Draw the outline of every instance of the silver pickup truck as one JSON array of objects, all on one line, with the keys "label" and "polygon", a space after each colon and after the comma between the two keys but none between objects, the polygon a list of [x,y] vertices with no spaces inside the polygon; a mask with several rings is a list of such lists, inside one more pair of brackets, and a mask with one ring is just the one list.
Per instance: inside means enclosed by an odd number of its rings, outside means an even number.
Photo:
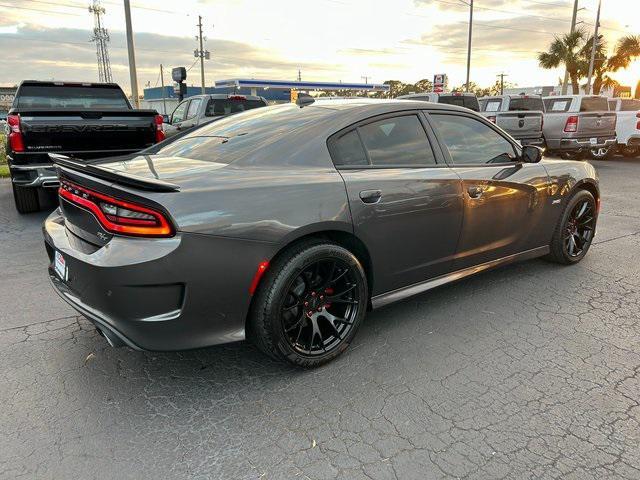
[{"label": "silver pickup truck", "polygon": [[256,108],[267,106],[267,101],[263,97],[258,96],[231,94],[203,94],[189,97],[179,104],[170,116],[166,116],[163,129],[167,138],[185,130],[211,122],[224,116]]},{"label": "silver pickup truck", "polygon": [[543,129],[543,120],[544,108],[542,97],[538,95],[503,95],[497,96],[483,97],[479,99],[481,114],[489,120],[507,132],[523,145],[532,145],[544,147]]},{"label": "silver pickup truck", "polygon": [[450,104],[468,108],[479,113],[480,109],[477,97],[474,93],[460,92],[454,92],[438,93],[432,92],[430,93],[416,93],[399,96],[396,98],[400,99],[424,101],[428,102]]},{"label": "silver pickup truck", "polygon": [[616,112],[610,112],[606,96],[563,95],[544,97],[545,113],[543,131],[548,150],[557,153],[563,158],[574,159],[579,159],[587,155],[593,159],[604,159],[613,151],[616,144]]}]

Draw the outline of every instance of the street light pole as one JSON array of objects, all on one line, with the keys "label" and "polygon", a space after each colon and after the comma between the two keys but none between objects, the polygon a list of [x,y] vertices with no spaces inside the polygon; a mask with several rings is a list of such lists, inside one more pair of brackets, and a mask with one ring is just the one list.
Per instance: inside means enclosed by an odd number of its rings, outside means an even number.
[{"label": "street light pole", "polygon": [[598,33],[600,16],[601,6],[601,0],[599,0],[596,19],[594,36],[593,36],[591,56],[590,60],[588,76],[586,94],[592,94],[592,77],[594,68],[595,58],[596,51],[598,43]]},{"label": "street light pole", "polygon": [[130,4],[130,0],[124,0],[124,4],[126,27],[126,33],[130,76],[130,78],[132,99],[135,107],[139,108],[137,76],[135,54],[135,50],[132,29],[131,13]]},{"label": "street light pole", "polygon": [[[572,17],[570,33],[572,34],[575,30],[577,17],[578,7],[579,0],[574,0],[573,14]],[[569,77],[569,73],[565,62],[565,69],[564,80],[562,85],[561,94],[566,95],[567,94]],[[573,92],[573,94],[577,94],[579,92]]]},{"label": "street light pole", "polygon": [[470,72],[471,56],[472,34],[473,10],[473,0],[469,0],[470,13],[469,17],[468,38],[468,42],[467,63],[466,78],[465,91],[469,93]]}]

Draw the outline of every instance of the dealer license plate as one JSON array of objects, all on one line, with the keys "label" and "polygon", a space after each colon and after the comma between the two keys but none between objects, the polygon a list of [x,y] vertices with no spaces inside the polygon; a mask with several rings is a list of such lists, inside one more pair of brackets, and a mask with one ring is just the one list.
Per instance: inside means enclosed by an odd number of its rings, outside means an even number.
[{"label": "dealer license plate", "polygon": [[63,256],[60,252],[56,251],[54,257],[54,269],[57,275],[63,280],[67,280],[67,268],[65,260]]},{"label": "dealer license plate", "polygon": [[596,138],[590,138],[590,144],[593,145],[597,145],[598,143],[598,139]]}]

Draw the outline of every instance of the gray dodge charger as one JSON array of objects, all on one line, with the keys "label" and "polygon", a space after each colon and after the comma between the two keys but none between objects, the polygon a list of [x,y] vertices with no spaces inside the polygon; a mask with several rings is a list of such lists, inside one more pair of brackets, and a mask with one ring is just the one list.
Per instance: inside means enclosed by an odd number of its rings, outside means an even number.
[{"label": "gray dodge charger", "polygon": [[267,354],[306,367],[321,365],[343,352],[352,341],[367,311],[497,266],[542,255],[561,264],[574,264],[584,258],[594,237],[600,199],[596,173],[589,163],[543,159],[540,148],[523,146],[477,113],[452,105],[407,101],[335,100],[314,102],[306,98],[300,105],[290,104],[253,110],[225,118],[134,155],[88,163],[64,157],[55,157],[60,181],[60,207],[47,218],[44,229],[51,282],[60,296],[95,325],[111,344],[156,351],[198,348],[248,338]]}]

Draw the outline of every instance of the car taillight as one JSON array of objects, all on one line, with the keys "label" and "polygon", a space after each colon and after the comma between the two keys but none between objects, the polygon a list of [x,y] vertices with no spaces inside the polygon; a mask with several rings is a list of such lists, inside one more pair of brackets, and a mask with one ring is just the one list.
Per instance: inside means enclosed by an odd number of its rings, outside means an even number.
[{"label": "car taillight", "polygon": [[638,118],[637,124],[636,125],[636,129],[639,130],[640,130],[640,112],[636,114],[636,118]]},{"label": "car taillight", "polygon": [[9,143],[10,149],[14,152],[24,152],[25,150],[23,138],[22,133],[20,127],[20,115],[8,115],[7,119],[7,123],[9,128]]},{"label": "car taillight", "polygon": [[59,196],[90,211],[96,218],[104,229],[115,234],[135,236],[158,237],[166,237],[173,236],[175,232],[172,226],[163,214],[145,206],[115,198],[80,186],[65,179],[60,179]]},{"label": "car taillight", "polygon": [[246,100],[246,96],[242,95],[230,95],[228,98],[229,100],[234,101],[242,101]]},{"label": "car taillight", "polygon": [[158,143],[164,140],[165,140],[166,136],[163,130],[163,116],[159,114],[155,116],[155,120],[156,130],[155,135],[156,143]]},{"label": "car taillight", "polygon": [[496,124],[496,116],[488,116],[487,119],[491,122],[495,124]]},{"label": "car taillight", "polygon": [[564,132],[576,132],[578,129],[578,116],[570,116],[567,120],[564,128]]}]

